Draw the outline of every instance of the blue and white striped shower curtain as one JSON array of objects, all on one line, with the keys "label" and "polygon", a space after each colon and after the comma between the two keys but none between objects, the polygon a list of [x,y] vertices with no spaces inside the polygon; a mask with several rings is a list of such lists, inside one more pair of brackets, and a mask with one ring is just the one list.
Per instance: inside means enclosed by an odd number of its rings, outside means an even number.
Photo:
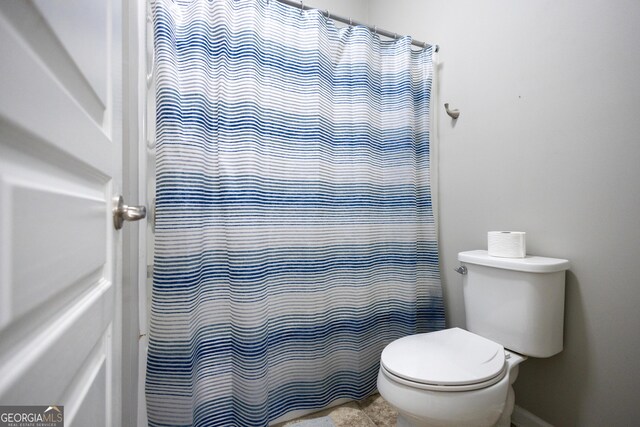
[{"label": "blue and white striped shower curtain", "polygon": [[380,351],[392,340],[405,335],[445,327],[429,176],[429,105],[432,76],[432,49],[412,50],[408,36],[397,41],[383,41],[363,27],[338,29],[317,11],[302,12],[272,0],[154,0],[154,14],[157,90],[157,193],[155,263],[150,339],[146,388],[150,426],[264,426],[292,410],[320,408],[339,398],[362,399],[375,390]]}]

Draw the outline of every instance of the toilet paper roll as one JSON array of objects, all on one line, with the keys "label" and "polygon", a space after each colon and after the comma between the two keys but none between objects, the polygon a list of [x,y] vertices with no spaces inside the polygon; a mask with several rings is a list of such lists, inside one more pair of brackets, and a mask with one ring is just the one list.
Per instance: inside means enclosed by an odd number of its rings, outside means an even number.
[{"label": "toilet paper roll", "polygon": [[510,231],[490,231],[488,234],[488,255],[497,257],[512,258],[524,258],[526,255],[526,232]]}]

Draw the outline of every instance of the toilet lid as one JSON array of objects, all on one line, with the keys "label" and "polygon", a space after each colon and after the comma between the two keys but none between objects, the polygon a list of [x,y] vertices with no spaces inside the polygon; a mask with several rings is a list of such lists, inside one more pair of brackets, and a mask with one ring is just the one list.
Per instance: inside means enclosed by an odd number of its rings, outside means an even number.
[{"label": "toilet lid", "polygon": [[503,346],[485,338],[459,328],[452,328],[440,331],[403,337],[389,344],[383,351],[381,357],[381,363],[388,372],[406,380],[427,384],[442,385],[463,385],[484,382],[502,373],[505,365],[505,356]]}]

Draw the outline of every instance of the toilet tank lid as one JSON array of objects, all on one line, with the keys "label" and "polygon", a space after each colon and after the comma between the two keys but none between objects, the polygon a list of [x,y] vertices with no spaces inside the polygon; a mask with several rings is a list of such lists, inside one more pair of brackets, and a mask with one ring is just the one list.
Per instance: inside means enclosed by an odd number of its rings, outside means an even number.
[{"label": "toilet tank lid", "polygon": [[458,254],[458,260],[465,263],[518,271],[537,273],[549,273],[563,271],[570,268],[570,262],[565,259],[561,259],[527,255],[525,258],[506,258],[490,256],[486,250],[463,251]]}]

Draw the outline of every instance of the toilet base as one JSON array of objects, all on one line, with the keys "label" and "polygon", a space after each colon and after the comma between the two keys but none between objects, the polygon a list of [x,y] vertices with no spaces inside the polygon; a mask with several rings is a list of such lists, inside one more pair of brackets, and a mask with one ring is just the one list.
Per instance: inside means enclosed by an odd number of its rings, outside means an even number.
[{"label": "toilet base", "polygon": [[415,427],[415,424],[414,424],[410,422],[400,415],[398,415],[397,420],[396,427]]},{"label": "toilet base", "polygon": [[378,389],[381,395],[398,413],[398,427],[492,427],[499,420],[505,408],[509,386],[507,374],[497,383],[489,387],[477,390],[456,392],[431,391],[412,387],[392,380],[381,370],[378,377]]},{"label": "toilet base", "polygon": [[[505,405],[504,410],[500,418],[492,427],[511,427],[511,416],[513,412],[515,404],[515,394],[514,390],[512,386],[510,386],[507,396],[507,400]],[[397,418],[397,427],[434,427],[434,424],[425,424],[417,420],[414,421],[406,418],[399,414]]]},{"label": "toilet base", "polygon": [[511,417],[514,409],[515,403],[515,394],[514,390],[512,386],[510,386],[504,411],[501,417],[495,425],[495,427],[511,427]]},{"label": "toilet base", "polygon": [[519,364],[527,358],[510,351],[507,360],[509,371],[501,381],[487,388],[465,392],[431,392],[410,387],[392,380],[380,370],[378,378],[378,390],[383,398],[398,411],[397,427],[511,427],[511,417],[515,404],[515,393],[512,385],[516,381],[519,371]]}]

